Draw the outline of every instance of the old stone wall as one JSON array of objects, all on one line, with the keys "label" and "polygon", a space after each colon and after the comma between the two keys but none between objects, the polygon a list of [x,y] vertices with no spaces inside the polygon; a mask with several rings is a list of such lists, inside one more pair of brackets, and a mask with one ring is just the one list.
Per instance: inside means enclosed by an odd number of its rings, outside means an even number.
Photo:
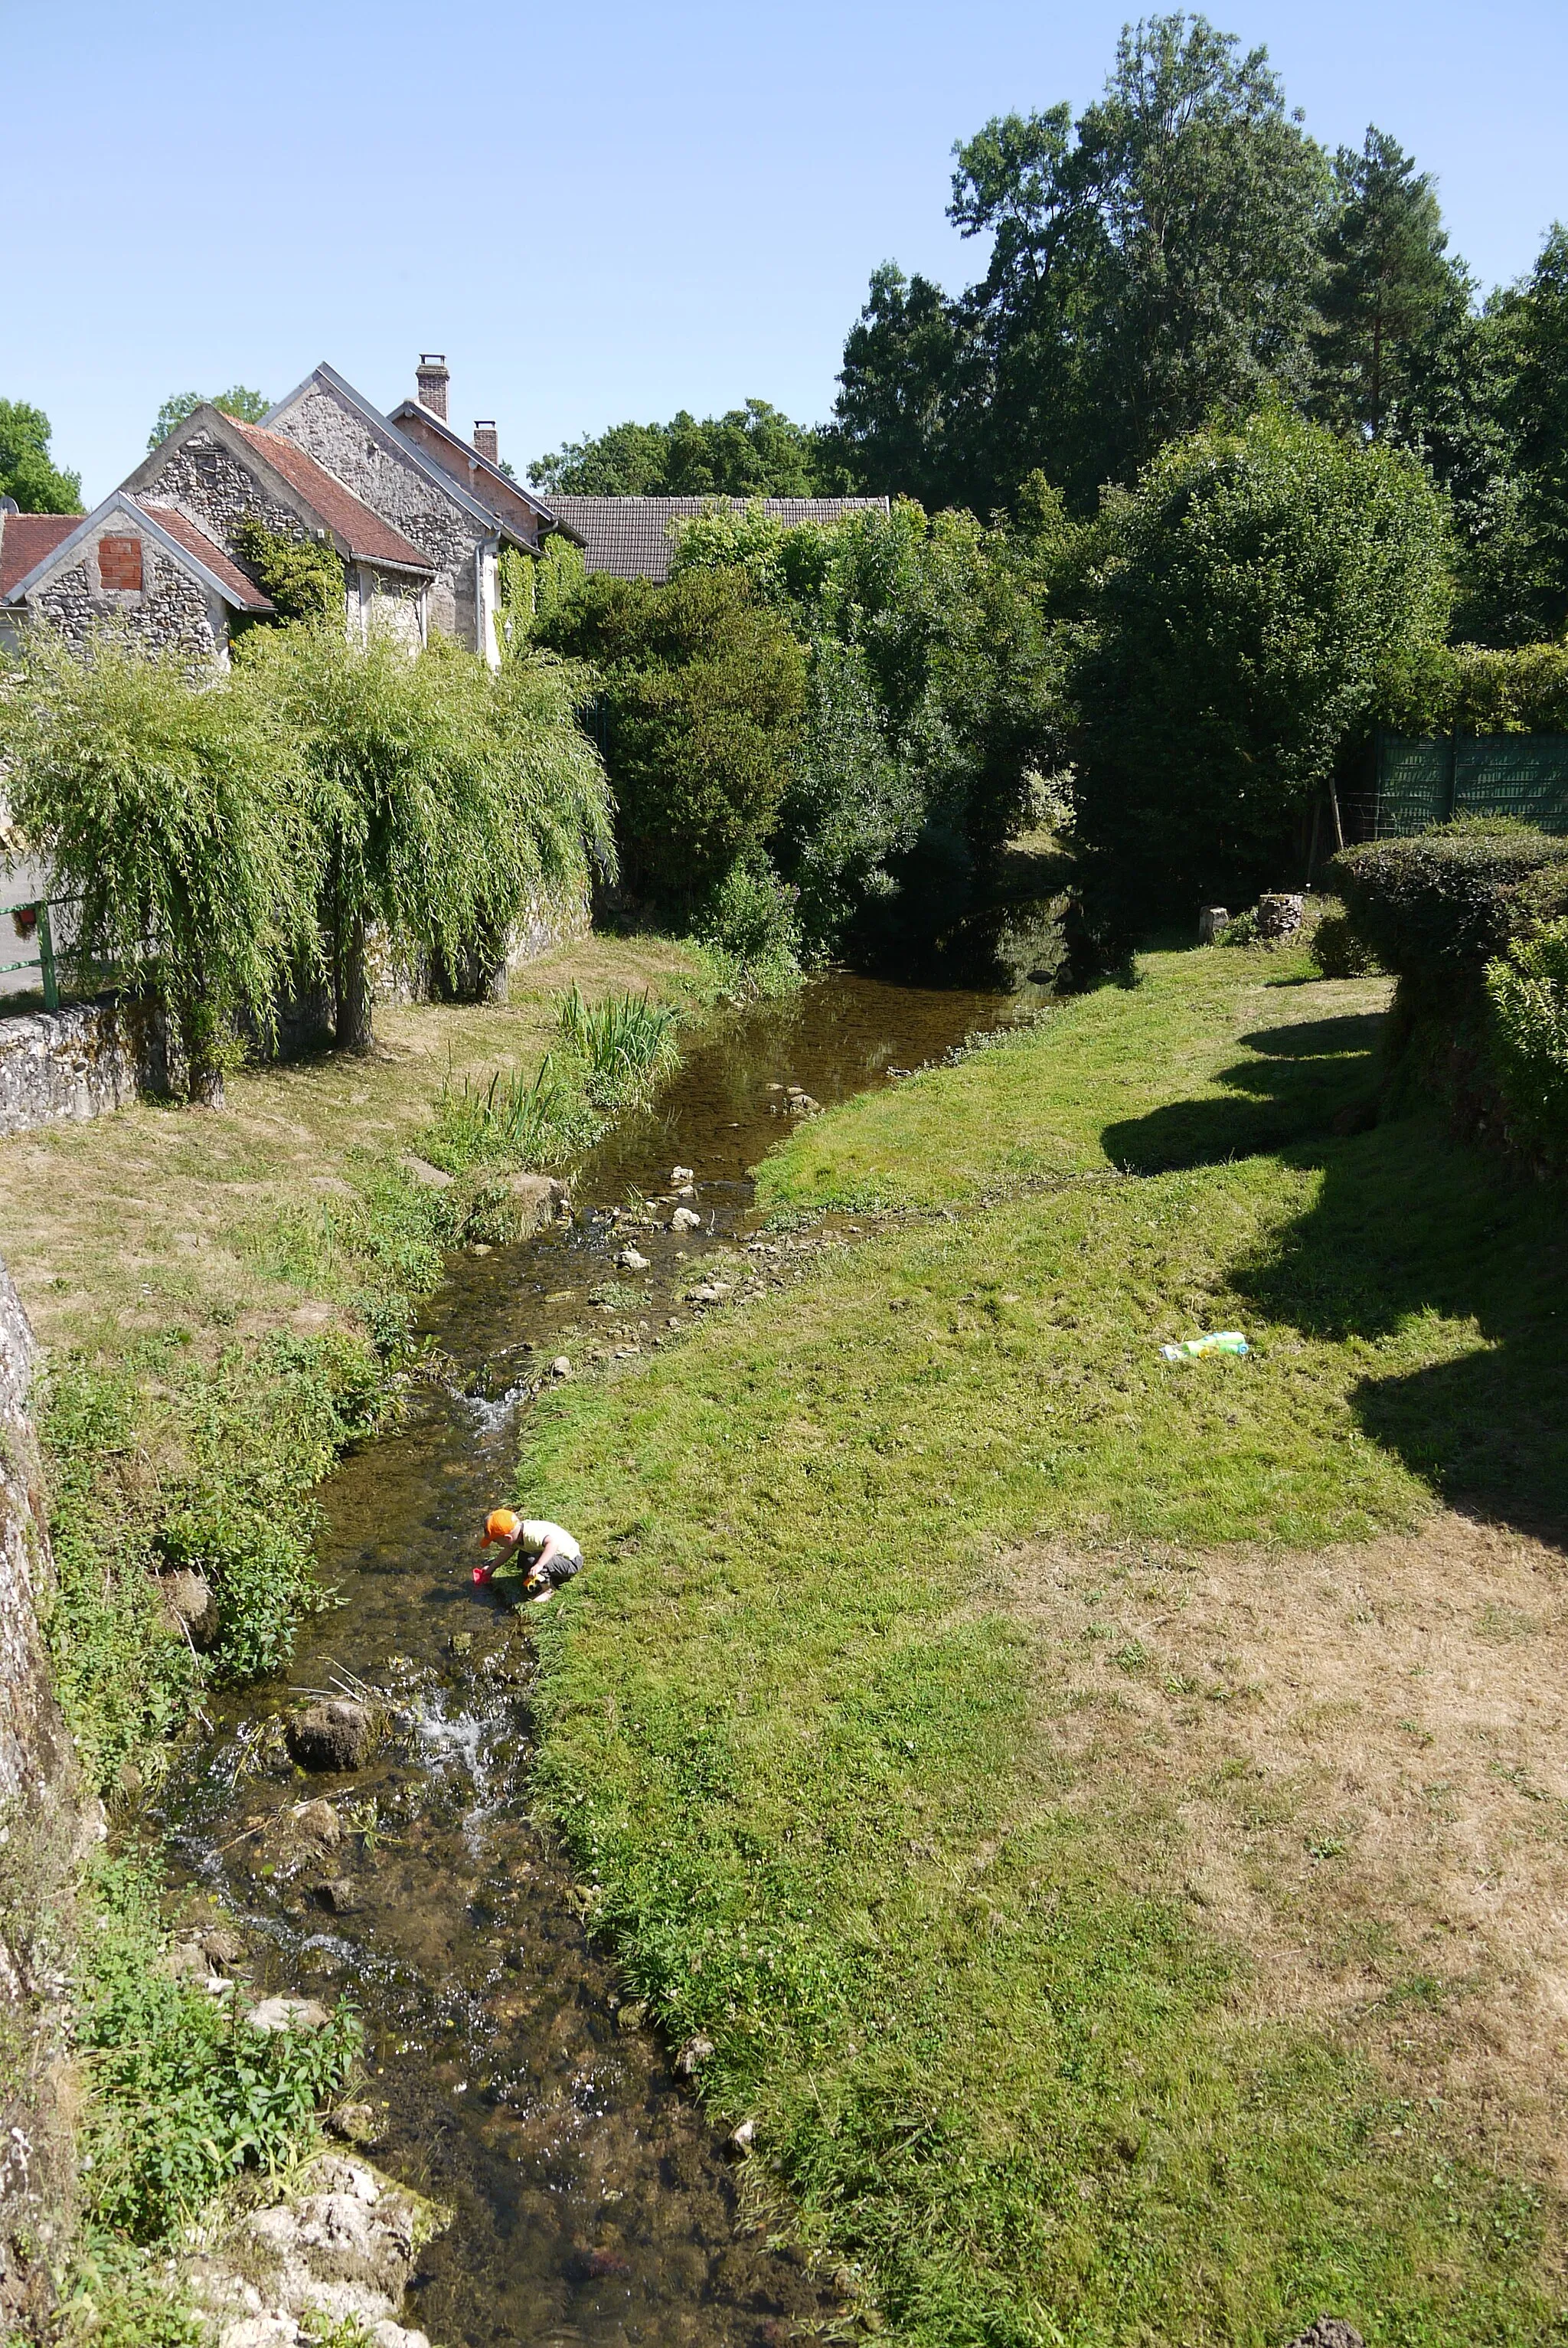
[{"label": "old stone wall", "polygon": [[415,588],[410,581],[390,572],[381,572],[367,565],[356,565],[349,574],[355,601],[353,614],[364,636],[382,631],[389,634],[412,655],[422,651],[425,641],[424,613],[429,604],[425,591]]},{"label": "old stone wall", "polygon": [[58,1012],[15,1015],[0,1019],[0,1138],[66,1120],[85,1120],[130,1104],[143,1089],[164,1090],[168,1077],[167,1053],[159,1022],[116,1002],[73,1005]]},{"label": "old stone wall", "polygon": [[430,604],[431,621],[471,650],[479,648],[479,614],[477,608],[476,551],[493,532],[466,512],[420,469],[313,379],[292,406],[268,427],[293,439],[381,517],[399,530],[436,567]]},{"label": "old stone wall", "polygon": [[63,2003],[71,1924],[70,1876],[83,1830],[73,1749],[55,1696],[39,1622],[52,1586],[52,1568],[37,1443],[29,1408],[35,1352],[32,1332],[7,1270],[0,1263],[0,2337],[44,2336],[52,2292],[51,2276],[68,2223],[71,2165],[68,2128],[62,2107]]},{"label": "old stone wall", "polygon": [[[192,664],[228,663],[227,609],[179,564],[148,540],[142,540],[142,588],[105,588],[99,580],[92,546],[84,549],[81,560],[28,596],[29,610],[73,643],[79,644],[93,627],[118,623],[137,639],[160,650],[184,653]],[[126,524],[118,516],[108,534],[124,537]]]},{"label": "old stone wall", "polygon": [[255,517],[276,534],[302,540],[309,535],[296,514],[264,490],[260,477],[207,432],[198,432],[160,459],[155,472],[140,485],[138,495],[182,511],[220,542],[236,561],[240,560],[234,538],[235,526],[245,517]]}]

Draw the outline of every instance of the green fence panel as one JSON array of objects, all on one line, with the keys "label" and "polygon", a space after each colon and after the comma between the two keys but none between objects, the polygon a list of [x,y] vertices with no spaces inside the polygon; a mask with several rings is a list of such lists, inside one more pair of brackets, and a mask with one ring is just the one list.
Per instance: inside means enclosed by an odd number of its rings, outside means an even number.
[{"label": "green fence panel", "polygon": [[1553,833],[1568,833],[1568,735],[1458,736],[1421,740],[1382,733],[1378,742],[1378,783],[1374,836],[1409,835],[1460,814],[1516,816]]}]

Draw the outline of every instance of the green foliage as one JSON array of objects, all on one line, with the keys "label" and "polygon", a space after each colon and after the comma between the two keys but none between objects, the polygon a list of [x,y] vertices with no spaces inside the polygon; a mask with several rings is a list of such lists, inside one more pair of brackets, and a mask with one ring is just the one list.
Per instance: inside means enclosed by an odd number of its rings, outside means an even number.
[{"label": "green foliage", "polygon": [[1375,954],[1358,933],[1343,906],[1334,906],[1317,920],[1308,942],[1308,951],[1315,969],[1326,979],[1346,979],[1376,973],[1381,968]]},{"label": "green foliage", "polygon": [[217,2002],[198,1985],[171,1979],[166,1966],[155,1879],[144,1862],[97,1859],[84,1890],[85,1919],[72,2023],[74,2045],[88,2090],[79,2134],[83,2198],[89,2225],[142,2244],[167,2242],[229,2181],[247,2168],[274,2174],[296,2158],[313,2132],[315,2111],[348,2076],[362,2044],[358,2020],[344,2007],[318,2031],[258,2032],[243,2019],[238,1998]]},{"label": "green foliage", "polygon": [[1522,476],[1520,528],[1532,556],[1536,615],[1545,633],[1560,636],[1568,619],[1568,229],[1559,222],[1553,227],[1529,279],[1503,312],[1513,367],[1507,397]]},{"label": "green foliage", "polygon": [[[1545,923],[1532,937],[1512,940],[1505,956],[1489,963],[1485,976],[1493,1031],[1493,1056],[1499,1081],[1517,1136],[1541,1148],[1560,1163],[1568,1153],[1568,917]],[[1564,896],[1568,899],[1568,874],[1564,874]]]},{"label": "green foliage", "polygon": [[497,1163],[537,1169],[558,1166],[595,1138],[601,1127],[579,1083],[548,1055],[533,1081],[497,1071],[486,1087],[465,1076],[461,1087],[445,1086],[426,1149],[431,1161],[454,1174],[470,1166]]},{"label": "green foliage", "polygon": [[291,736],[242,674],[194,691],[179,654],[155,655],[108,632],[97,637],[81,658],[48,630],[30,633],[17,681],[0,703],[0,748],[8,762],[8,797],[17,825],[52,868],[58,894],[80,900],[72,959],[85,985],[104,963],[169,1011],[179,1035],[192,1098],[208,1098],[218,1083],[241,1011],[270,1034],[280,986],[313,953],[319,857]]},{"label": "green foliage", "polygon": [[1401,453],[1351,445],[1271,405],[1234,433],[1213,428],[1172,446],[1146,469],[1134,496],[1112,502],[1098,529],[1091,622],[1077,675],[1083,726],[1077,831],[1102,921],[1124,929],[1276,885],[1287,823],[1329,778],[1340,744],[1368,723],[1389,657],[1440,633],[1448,606],[1447,548],[1440,502],[1419,466]]},{"label": "green foliage", "polygon": [[1173,13],[1124,30],[1103,96],[1074,122],[1068,106],[995,118],[958,149],[949,217],[964,234],[990,239],[990,263],[981,282],[951,304],[920,283],[907,291],[884,271],[846,353],[837,414],[845,454],[868,485],[974,502],[981,511],[1006,501],[1031,469],[1043,465],[1085,511],[1107,479],[1129,480],[1166,440],[1246,410],[1265,383],[1303,376],[1328,177],[1320,153],[1290,114],[1262,48],[1247,53],[1202,18]]},{"label": "green foliage", "polygon": [[332,941],[339,1045],[366,1049],[372,1014],[367,932],[379,922],[403,951],[423,951],[459,979],[475,963],[480,979],[503,961],[508,931],[533,893],[582,893],[593,860],[610,861],[610,805],[599,760],[574,721],[581,681],[554,662],[511,660],[494,676],[484,662],[441,638],[413,661],[384,633],[352,645],[339,625],[252,632],[244,643],[241,673],[298,749],[318,859],[320,918]]},{"label": "green foliage", "polygon": [[542,553],[535,558],[516,548],[504,548],[499,557],[500,618],[499,636],[503,658],[513,663],[531,659],[536,631],[550,623],[584,587],[588,574],[583,551],[559,532],[546,537]]},{"label": "green foliage", "polygon": [[0,399],[0,497],[13,498],[23,512],[71,514],[82,512],[79,474],[56,468],[50,454],[51,427],[46,414],[26,403]]},{"label": "green foliage", "polygon": [[[175,1337],[143,1341],[112,1363],[68,1354],[51,1366],[42,1427],[51,1479],[51,1535],[57,1576],[44,1623],[56,1686],[89,1786],[110,1794],[128,1765],[148,1776],[161,1770],[168,1736],[188,1718],[192,1688],[210,1672],[230,1682],[273,1673],[287,1662],[298,1617],[325,1602],[315,1573],[313,1488],[343,1447],[376,1426],[385,1399],[383,1371],[364,1344],[333,1333],[308,1338],[289,1334],[227,1350],[210,1369],[190,1357]],[[162,1614],[155,1574],[186,1565],[200,1571],[213,1590],[220,1626],[214,1651],[200,1659]]]},{"label": "green foliage", "polygon": [[1327,883],[1342,898],[1357,935],[1387,970],[1439,996],[1460,982],[1478,980],[1485,964],[1504,953],[1510,944],[1568,909],[1568,839],[1553,838],[1512,819],[1461,819],[1415,836],[1365,843],[1342,851],[1329,865]]},{"label": "green foliage", "polygon": [[224,413],[253,424],[261,423],[272,404],[262,395],[238,383],[226,391],[210,396],[194,391],[170,396],[161,405],[147,445],[149,453],[159,448],[167,438],[200,407],[210,404]]},{"label": "green foliage", "polygon": [[1515,648],[1490,649],[1469,644],[1426,643],[1391,659],[1379,684],[1375,713],[1381,725],[1406,736],[1568,733],[1568,644],[1532,644]]},{"label": "green foliage", "polygon": [[733,999],[753,999],[787,993],[800,983],[803,940],[797,911],[797,894],[764,859],[743,860],[732,867],[695,921],[695,934],[718,966],[722,992]]},{"label": "green foliage", "polygon": [[592,495],[792,496],[830,493],[841,485],[838,472],[815,429],[797,426],[764,400],[748,398],[743,407],[700,422],[683,409],[668,425],[624,423],[538,458],[528,467],[530,483],[548,491]]},{"label": "green foliage", "polygon": [[1065,640],[1050,610],[1050,595],[1073,534],[1043,479],[1028,486],[1017,525],[985,530],[967,513],[927,517],[914,502],[900,499],[888,513],[855,512],[834,525],[785,528],[756,509],[707,515],[682,529],[675,552],[675,575],[728,568],[745,573],[758,595],[786,613],[809,652],[804,722],[775,850],[787,877],[798,887],[804,932],[817,952],[852,942],[886,950],[925,942],[960,917],[989,860],[1026,813],[1034,771],[1060,764],[1065,737]]},{"label": "green foliage", "polygon": [[653,1086],[679,1064],[678,1014],[670,1006],[654,1004],[649,995],[610,994],[589,1004],[574,983],[560,1004],[559,1031],[564,1047],[583,1065],[585,1096],[595,1107],[612,1110],[643,1098]]},{"label": "green foliage", "polygon": [[332,547],[309,539],[292,537],[269,530],[257,516],[241,516],[231,534],[240,559],[249,565],[282,618],[289,621],[342,621],[344,597],[343,564]]},{"label": "green foliage", "polygon": [[592,664],[600,682],[593,716],[617,799],[621,859],[629,883],[668,911],[682,913],[702,900],[735,861],[772,835],[789,780],[804,698],[805,659],[785,621],[759,600],[747,578],[733,571],[692,572],[661,584],[594,574],[579,595],[538,633],[542,643]]},{"label": "green foliage", "polygon": [[1377,439],[1389,435],[1409,443],[1420,421],[1421,355],[1442,324],[1457,282],[1462,296],[1469,286],[1448,255],[1434,183],[1388,135],[1369,126],[1361,150],[1340,147],[1334,160],[1333,220],[1323,242],[1325,282],[1317,303],[1321,323],[1314,332],[1315,410],[1337,428]]}]

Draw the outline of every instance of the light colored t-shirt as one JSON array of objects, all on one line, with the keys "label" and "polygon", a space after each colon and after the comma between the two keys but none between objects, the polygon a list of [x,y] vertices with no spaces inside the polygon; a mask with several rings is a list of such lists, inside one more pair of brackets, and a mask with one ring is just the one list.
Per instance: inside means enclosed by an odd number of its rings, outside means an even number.
[{"label": "light colored t-shirt", "polygon": [[521,1552],[536,1557],[553,1540],[559,1550],[580,1566],[582,1554],[579,1544],[565,1529],[550,1520],[524,1520],[518,1546]]}]

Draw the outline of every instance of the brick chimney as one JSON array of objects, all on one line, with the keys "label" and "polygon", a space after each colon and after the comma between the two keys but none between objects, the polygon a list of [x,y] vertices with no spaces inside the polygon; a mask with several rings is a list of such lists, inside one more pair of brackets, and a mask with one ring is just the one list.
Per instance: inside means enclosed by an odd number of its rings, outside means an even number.
[{"label": "brick chimney", "polygon": [[473,444],[480,455],[493,465],[498,464],[498,442],[496,420],[476,420],[473,434]]},{"label": "brick chimney", "polygon": [[417,394],[420,404],[446,421],[447,414],[447,391],[449,374],[444,354],[421,354],[416,374]]}]

